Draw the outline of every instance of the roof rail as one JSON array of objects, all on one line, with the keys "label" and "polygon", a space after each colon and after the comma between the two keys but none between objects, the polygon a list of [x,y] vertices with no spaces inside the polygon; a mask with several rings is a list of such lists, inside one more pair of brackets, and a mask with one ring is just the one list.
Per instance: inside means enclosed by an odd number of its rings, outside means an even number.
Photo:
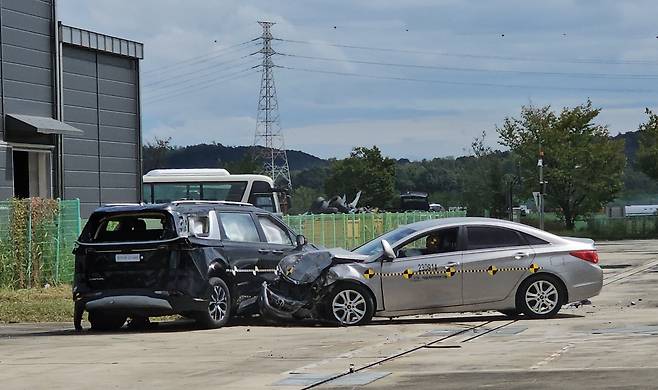
[{"label": "roof rail", "polygon": [[108,204],[103,204],[102,207],[113,207],[132,206],[142,206],[145,204],[143,203],[106,203]]},{"label": "roof rail", "polygon": [[179,205],[182,204],[218,204],[225,205],[246,206],[253,206],[253,204],[245,202],[227,201],[222,201],[202,200],[179,200],[175,201],[172,201],[171,204]]}]

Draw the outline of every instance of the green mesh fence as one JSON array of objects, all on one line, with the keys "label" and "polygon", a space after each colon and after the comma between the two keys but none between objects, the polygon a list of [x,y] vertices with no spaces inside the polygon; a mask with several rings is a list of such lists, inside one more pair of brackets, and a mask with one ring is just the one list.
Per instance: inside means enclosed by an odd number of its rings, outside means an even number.
[{"label": "green mesh fence", "polygon": [[0,201],[0,288],[28,288],[50,284],[69,283],[73,280],[74,264],[73,249],[81,228],[79,200],[55,200],[35,198],[31,199]]},{"label": "green mesh fence", "polygon": [[327,247],[341,247],[347,249],[352,249],[402,225],[426,220],[453,217],[464,217],[466,212],[422,212],[388,213],[340,214],[294,215],[283,216],[286,223],[300,234],[304,234],[310,242]]}]

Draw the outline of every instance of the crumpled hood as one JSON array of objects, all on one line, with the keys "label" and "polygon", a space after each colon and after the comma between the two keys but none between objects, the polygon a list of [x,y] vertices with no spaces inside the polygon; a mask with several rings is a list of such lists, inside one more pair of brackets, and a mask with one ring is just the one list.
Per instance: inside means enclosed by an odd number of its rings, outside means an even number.
[{"label": "crumpled hood", "polygon": [[285,257],[281,260],[278,266],[278,270],[284,278],[296,284],[304,284],[311,283],[317,279],[324,270],[334,264],[341,263],[360,262],[366,260],[368,256],[356,254],[341,248],[327,249],[293,254]]}]

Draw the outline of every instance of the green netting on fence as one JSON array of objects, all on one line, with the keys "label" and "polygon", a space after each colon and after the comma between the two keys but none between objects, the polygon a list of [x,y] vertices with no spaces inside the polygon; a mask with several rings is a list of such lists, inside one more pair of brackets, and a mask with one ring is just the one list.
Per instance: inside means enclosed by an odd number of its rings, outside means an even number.
[{"label": "green netting on fence", "polygon": [[40,286],[47,284],[69,283],[73,280],[74,262],[72,251],[80,231],[80,205],[78,200],[64,200],[66,201],[33,198],[21,200],[16,199],[0,202],[0,287],[9,288],[26,288]]},{"label": "green netting on fence", "polygon": [[587,232],[592,236],[598,239],[653,239],[658,238],[658,217],[654,216],[632,216],[634,217],[614,218],[593,218],[587,221]]},{"label": "green netting on fence", "polygon": [[299,233],[305,235],[309,241],[327,247],[340,247],[348,249],[352,249],[384,233],[392,230],[401,225],[432,219],[466,216],[465,212],[407,212],[405,213],[380,213],[344,214],[293,215],[283,216],[284,221]]}]

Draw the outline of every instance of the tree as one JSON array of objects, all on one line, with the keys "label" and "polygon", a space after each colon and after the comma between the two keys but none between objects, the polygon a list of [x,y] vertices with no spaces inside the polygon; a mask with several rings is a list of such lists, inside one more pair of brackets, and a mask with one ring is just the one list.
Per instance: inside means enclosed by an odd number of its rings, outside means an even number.
[{"label": "tree", "polygon": [[[607,127],[592,123],[601,110],[593,107],[589,100],[585,104],[570,108],[564,108],[558,115],[552,111],[550,106],[540,107],[526,106],[522,107],[520,118],[506,118],[502,127],[496,129],[503,145],[509,147],[518,159],[526,178],[526,190],[539,189],[537,167],[538,151],[543,148],[544,177],[548,184],[546,199],[548,203],[558,206],[566,227],[573,230],[575,218],[596,211],[612,200],[622,187],[622,176],[625,165],[624,144],[622,140],[617,141],[610,139]],[[533,180],[537,185],[529,185]]]},{"label": "tree", "polygon": [[288,212],[288,213],[293,215],[298,214],[302,214],[310,210],[312,204],[318,197],[322,195],[320,191],[312,188],[301,186],[295,186],[292,192],[291,196],[292,204]]},{"label": "tree", "polygon": [[493,217],[505,217],[507,208],[507,176],[504,171],[503,165],[505,157],[501,152],[495,151],[485,144],[486,133],[484,131],[481,136],[476,138],[471,145],[473,156],[463,159],[463,170],[462,174],[463,184],[463,200],[470,216],[482,216],[487,209]]},{"label": "tree", "polygon": [[395,179],[395,160],[383,157],[378,147],[374,146],[372,148],[360,147],[354,148],[349,158],[332,162],[329,176],[325,183],[325,189],[328,196],[346,194],[350,200],[355,196],[357,192],[362,191],[360,205],[382,208],[389,208],[393,206],[396,195],[394,187]]},{"label": "tree", "polygon": [[144,173],[154,169],[162,168],[166,168],[168,154],[175,149],[171,144],[171,137],[164,139],[156,137],[153,140],[146,143],[143,148],[143,169]]},{"label": "tree", "polygon": [[653,113],[650,109],[646,109],[646,113],[649,117],[646,123],[641,124],[639,127],[639,149],[637,153],[637,159],[636,161],[638,169],[654,180],[658,180],[658,114]]},{"label": "tree", "polygon": [[232,174],[258,174],[262,172],[263,167],[261,163],[256,159],[251,151],[244,153],[241,159],[236,161],[227,162],[223,164],[219,163],[218,165],[226,169]]}]

